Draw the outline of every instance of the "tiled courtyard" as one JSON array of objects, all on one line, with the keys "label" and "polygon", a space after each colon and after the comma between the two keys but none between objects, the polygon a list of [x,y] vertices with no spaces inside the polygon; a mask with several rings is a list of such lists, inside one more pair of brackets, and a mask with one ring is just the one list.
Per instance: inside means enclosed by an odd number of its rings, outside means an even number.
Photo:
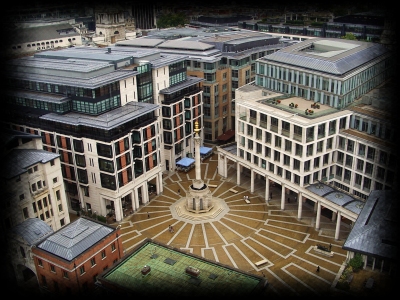
[{"label": "tiled courtyard", "polygon": [[[232,163],[229,167],[228,178],[223,178],[217,174],[217,155],[215,154],[201,164],[201,172],[204,182],[217,187],[209,187],[214,196],[224,200],[228,210],[222,217],[202,222],[193,222],[188,219],[174,218],[170,206],[184,196],[195,177],[195,170],[165,174],[163,178],[163,193],[152,197],[149,203],[119,223],[122,227],[124,250],[125,254],[148,238],[229,266],[266,277],[270,283],[264,293],[269,297],[336,296],[347,293],[333,288],[342,271],[347,252],[342,247],[351,227],[342,221],[339,240],[333,239],[336,222],[322,216],[320,230],[316,230],[314,225],[316,215],[312,207],[304,203],[302,219],[297,219],[297,203],[285,203],[285,211],[280,208],[280,188],[272,187],[273,200],[266,202],[264,197],[265,181],[259,180],[254,184],[255,190],[253,194],[250,193],[250,178],[243,176],[240,187],[236,185],[236,170]],[[370,295],[385,287],[387,283],[386,277],[377,272],[363,270],[355,274],[350,290],[353,295]],[[312,248],[317,244],[332,245],[333,257],[324,256],[315,252]],[[365,291],[362,284],[372,273],[377,283],[373,291]],[[243,195],[249,196],[250,203],[245,203]],[[169,225],[174,226],[173,234],[168,229]],[[232,187],[237,193],[230,191]],[[318,265],[321,271],[316,271]],[[262,264],[255,264],[264,260]]]}]

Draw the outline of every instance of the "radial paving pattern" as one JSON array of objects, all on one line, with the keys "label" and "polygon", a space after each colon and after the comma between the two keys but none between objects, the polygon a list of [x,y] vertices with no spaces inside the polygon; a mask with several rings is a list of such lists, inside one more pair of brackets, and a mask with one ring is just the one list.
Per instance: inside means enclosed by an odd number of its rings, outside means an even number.
[{"label": "radial paving pattern", "polygon": [[[200,220],[181,215],[180,203],[182,198],[178,193],[179,189],[185,193],[195,178],[194,170],[187,173],[181,172],[164,175],[164,193],[151,199],[150,203],[120,223],[122,226],[124,251],[127,252],[147,238],[160,242],[223,264],[235,267],[253,273],[266,276],[270,283],[264,293],[270,297],[335,295],[331,287],[340,272],[347,253],[341,247],[350,229],[343,223],[339,242],[334,240],[335,222],[321,216],[321,230],[315,230],[314,225],[316,215],[312,208],[305,204],[303,206],[302,220],[297,220],[297,203],[287,203],[284,210],[280,210],[280,189],[273,189],[273,199],[267,203],[263,197],[265,182],[260,180],[255,183],[255,191],[252,195],[248,189],[250,185],[249,178],[243,177],[241,186],[236,186],[236,171],[231,164],[228,178],[223,178],[217,174],[217,155],[215,154],[201,165],[203,179],[205,183],[217,187],[210,187],[213,196],[225,201],[222,205],[213,209],[213,218],[200,215]],[[333,257],[324,256],[312,250],[316,244],[332,245]],[[244,202],[244,195],[249,196],[250,204]],[[174,226],[173,234],[168,229],[169,225]],[[321,270],[316,273],[317,265]],[[232,187],[237,193],[230,191]],[[215,209],[221,211],[216,214]]]}]

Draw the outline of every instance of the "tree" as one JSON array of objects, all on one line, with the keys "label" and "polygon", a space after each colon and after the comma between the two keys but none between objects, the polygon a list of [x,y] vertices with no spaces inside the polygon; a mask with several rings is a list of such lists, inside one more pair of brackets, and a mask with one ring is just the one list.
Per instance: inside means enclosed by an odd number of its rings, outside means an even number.
[{"label": "tree", "polygon": [[353,40],[357,40],[356,36],[352,33],[346,33],[346,34],[345,36],[341,36],[341,39]]},{"label": "tree", "polygon": [[162,15],[158,18],[157,22],[157,26],[160,28],[167,28],[171,27],[184,26],[186,22],[188,24],[186,16],[182,13],[168,13],[163,15]]}]

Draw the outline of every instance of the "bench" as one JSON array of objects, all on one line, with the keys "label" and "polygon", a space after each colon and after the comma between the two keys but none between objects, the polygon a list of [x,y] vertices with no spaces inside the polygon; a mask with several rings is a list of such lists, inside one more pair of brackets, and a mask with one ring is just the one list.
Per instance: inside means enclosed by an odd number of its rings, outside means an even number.
[{"label": "bench", "polygon": [[263,260],[256,262],[255,263],[256,266],[259,266],[268,262],[268,260],[267,259],[263,259]]},{"label": "bench", "polygon": [[248,204],[252,203],[249,201],[251,200],[244,199],[244,201]]},{"label": "bench", "polygon": [[234,188],[232,188],[228,190],[234,193],[238,193],[238,191],[233,189]]},{"label": "bench", "polygon": [[218,186],[213,184],[208,184],[208,187],[211,187],[216,188]]},{"label": "bench", "polygon": [[329,256],[327,257],[332,257],[334,256],[334,252],[330,251],[328,252],[317,248],[319,247],[315,246],[314,245],[313,250],[316,252],[322,255]]}]

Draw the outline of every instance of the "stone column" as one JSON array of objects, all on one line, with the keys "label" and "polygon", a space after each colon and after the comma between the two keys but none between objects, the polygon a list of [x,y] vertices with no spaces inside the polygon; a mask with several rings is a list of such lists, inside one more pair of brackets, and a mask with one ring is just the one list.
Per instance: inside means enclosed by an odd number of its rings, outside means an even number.
[{"label": "stone column", "polygon": [[332,217],[331,220],[334,221],[335,221],[337,217],[337,213],[333,211],[332,213]]},{"label": "stone column", "polygon": [[240,173],[241,175],[241,166],[239,162],[237,162],[237,185],[240,185],[241,178]]},{"label": "stone column", "polygon": [[266,184],[265,191],[265,198],[266,202],[268,202],[269,196],[269,177],[267,176],[265,176],[265,186]]},{"label": "stone column", "polygon": [[255,178],[253,169],[250,169],[250,175],[251,173],[250,180],[251,180],[250,185],[250,193],[253,194],[254,192],[254,182]]},{"label": "stone column", "polygon": [[139,206],[139,201],[138,188],[135,188],[134,191],[134,198],[133,200],[134,204],[133,208],[135,212],[136,211],[138,210],[140,205]]},{"label": "stone column", "polygon": [[285,186],[282,182],[281,195],[281,210],[284,210],[285,208],[285,195],[286,197],[285,190]]},{"label": "stone column", "polygon": [[336,223],[335,238],[335,240],[338,240],[339,238],[340,231],[341,217],[341,213],[342,212],[338,211]]},{"label": "stone column", "polygon": [[320,225],[321,209],[321,203],[319,200],[317,203],[317,209],[316,224],[316,230],[319,230],[320,229]]},{"label": "stone column", "polygon": [[302,207],[303,199],[302,192],[299,192],[298,195],[298,220],[301,220],[302,214]]}]

